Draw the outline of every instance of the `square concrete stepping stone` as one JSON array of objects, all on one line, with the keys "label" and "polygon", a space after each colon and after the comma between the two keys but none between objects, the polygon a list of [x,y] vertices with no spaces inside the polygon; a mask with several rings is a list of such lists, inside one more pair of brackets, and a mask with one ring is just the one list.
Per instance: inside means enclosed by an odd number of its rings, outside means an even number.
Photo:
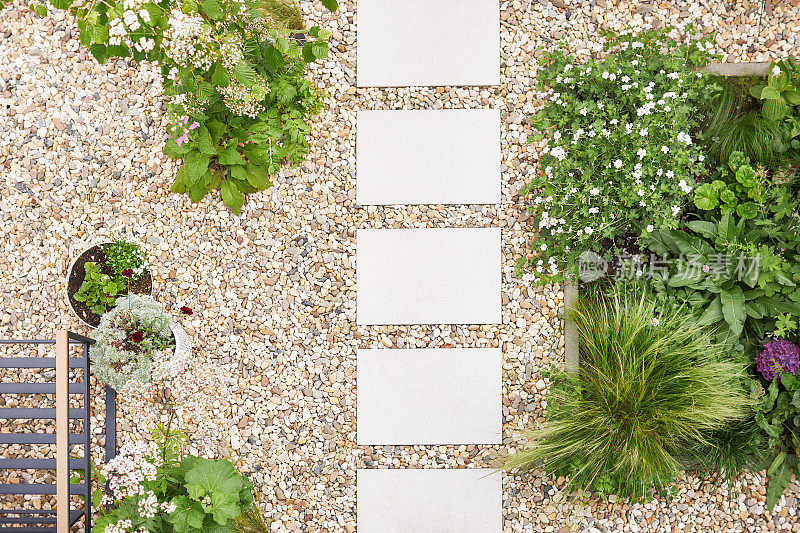
[{"label": "square concrete stepping stone", "polygon": [[501,234],[499,228],[438,228],[434,229],[359,229],[356,234],[357,316],[357,323],[365,325],[451,324],[492,324],[501,322]]},{"label": "square concrete stepping stone", "polygon": [[499,204],[501,199],[500,172],[501,155],[500,142],[500,111],[491,109],[453,109],[447,110],[393,110],[359,111],[357,117],[357,204],[365,205],[420,204]]},{"label": "square concrete stepping stone", "polygon": [[502,444],[502,353],[500,348],[483,348],[477,349],[457,348],[453,349],[358,349],[357,354],[357,441],[358,445],[443,444]]},{"label": "square concrete stepping stone", "polygon": [[358,0],[357,13],[357,86],[443,86],[498,85],[500,81],[500,10],[497,0]]},{"label": "square concrete stepping stone", "polygon": [[502,529],[502,478],[500,473],[490,469],[358,469],[357,474],[357,533],[500,533]]}]

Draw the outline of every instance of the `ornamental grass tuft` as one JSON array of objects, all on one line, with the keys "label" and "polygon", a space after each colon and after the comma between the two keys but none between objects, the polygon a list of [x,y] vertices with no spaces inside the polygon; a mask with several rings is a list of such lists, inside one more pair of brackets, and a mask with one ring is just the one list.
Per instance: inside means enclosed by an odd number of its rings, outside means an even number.
[{"label": "ornamental grass tuft", "polygon": [[637,295],[616,290],[610,297],[582,298],[571,312],[580,338],[581,368],[576,374],[560,374],[550,392],[547,425],[531,433],[528,448],[505,459],[503,468],[519,474],[541,466],[550,474],[569,475],[568,491],[587,490],[640,500],[650,497],[654,491],[668,490],[679,474],[683,460],[697,446],[715,447],[709,435],[747,416],[750,400],[740,384],[743,367],[718,358],[724,356],[708,331],[677,316],[654,316],[654,306],[644,293]]}]

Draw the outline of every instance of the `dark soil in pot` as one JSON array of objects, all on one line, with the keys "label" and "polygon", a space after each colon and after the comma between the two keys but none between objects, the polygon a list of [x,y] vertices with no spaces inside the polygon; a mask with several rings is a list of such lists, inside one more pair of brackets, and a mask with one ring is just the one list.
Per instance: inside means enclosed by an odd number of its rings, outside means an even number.
[{"label": "dark soil in pot", "polygon": [[[77,315],[85,322],[95,328],[99,325],[101,317],[90,310],[86,304],[75,300],[73,296],[81,288],[85,275],[84,263],[91,262],[100,265],[102,273],[113,276],[114,273],[110,266],[106,264],[106,256],[101,245],[95,245],[82,253],[74,263],[67,281],[67,294],[70,305]],[[144,294],[148,295],[152,293],[152,277],[149,271],[145,271],[140,278],[130,285],[130,292],[136,294]],[[128,290],[122,290],[118,296],[128,295]]]}]

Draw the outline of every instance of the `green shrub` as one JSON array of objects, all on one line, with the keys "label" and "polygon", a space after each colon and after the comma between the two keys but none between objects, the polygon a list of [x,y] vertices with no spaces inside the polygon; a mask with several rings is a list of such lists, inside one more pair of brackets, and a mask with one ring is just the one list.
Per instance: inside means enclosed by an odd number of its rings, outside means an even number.
[{"label": "green shrub", "polygon": [[609,259],[636,228],[675,228],[682,209],[698,178],[705,172],[704,156],[693,138],[704,117],[703,113],[711,78],[695,71],[713,57],[705,40],[686,42],[672,39],[669,29],[619,35],[603,31],[608,57],[582,62],[559,51],[545,55],[546,65],[539,68],[538,89],[550,97],[544,106],[530,121],[539,134],[530,138],[537,143],[547,138],[547,147],[540,161],[541,170],[522,191],[532,196],[539,234],[530,258],[518,261],[518,274],[525,267],[531,268],[539,280],[563,279],[565,272],[573,270],[581,253],[590,249]]},{"label": "green shrub", "polygon": [[[114,57],[131,57],[135,60],[152,62],[160,67],[170,123],[167,130],[171,137],[164,147],[165,156],[183,161],[171,191],[188,194],[195,203],[210,192],[218,190],[223,201],[235,214],[239,213],[245,201],[244,195],[271,187],[270,178],[284,165],[296,166],[308,153],[309,118],[321,110],[321,91],[305,78],[307,65],[328,55],[328,31],[315,26],[305,31],[306,42],[300,44],[269,13],[270,0],[213,0],[174,2],[167,0],[130,0],[123,3],[107,2],[77,3],[72,0],[48,0],[52,8],[68,10],[75,17],[81,41],[101,64]],[[336,0],[321,0],[328,9],[337,9]],[[40,3],[33,7],[38,14],[47,14],[46,6]]]},{"label": "green shrub", "polygon": [[100,266],[92,262],[86,262],[84,265],[85,277],[79,289],[73,296],[76,301],[85,303],[92,312],[98,315],[103,315],[109,307],[114,305],[118,293],[124,289],[124,278],[120,279],[102,273]]},{"label": "green shrub", "polygon": [[652,490],[667,490],[676,478],[687,451],[693,445],[713,446],[709,434],[745,417],[749,400],[739,381],[744,367],[719,359],[720,348],[705,329],[690,324],[678,315],[657,316],[647,294],[635,295],[617,291],[612,298],[581,298],[571,313],[580,341],[581,368],[576,374],[562,375],[551,390],[547,425],[530,434],[531,442],[528,449],[505,459],[505,469],[524,473],[540,464],[550,473],[569,476],[569,488],[616,494],[638,500],[650,496]]},{"label": "green shrub", "polygon": [[[146,256],[138,243],[133,242],[122,239],[118,239],[103,246],[103,251],[106,257],[106,262],[117,276],[128,277],[133,282],[139,279],[148,267]],[[126,276],[122,273],[130,275]]]}]

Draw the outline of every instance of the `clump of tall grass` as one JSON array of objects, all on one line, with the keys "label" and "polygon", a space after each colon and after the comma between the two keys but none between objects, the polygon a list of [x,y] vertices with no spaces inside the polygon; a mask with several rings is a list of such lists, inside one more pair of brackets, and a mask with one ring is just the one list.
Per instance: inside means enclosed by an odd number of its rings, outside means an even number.
[{"label": "clump of tall grass", "polygon": [[277,28],[289,30],[302,30],[304,27],[301,12],[295,0],[262,0],[261,7],[262,11],[274,22]]},{"label": "clump of tall grass", "polygon": [[721,79],[722,89],[714,101],[714,108],[708,127],[703,135],[707,142],[708,153],[713,160],[724,165],[735,151],[743,152],[755,164],[760,164],[770,169],[777,169],[787,163],[785,153],[788,148],[787,142],[788,136],[784,125],[779,122],[766,119],[760,112],[760,104],[748,93],[748,88],[758,83],[758,78],[745,78],[740,80]]},{"label": "clump of tall grass", "polygon": [[569,315],[577,328],[580,344],[581,366],[576,374],[562,374],[551,389],[547,424],[529,434],[530,441],[524,450],[505,459],[503,468],[514,473],[523,473],[534,468],[543,468],[550,473],[569,476],[568,491],[588,490],[640,500],[651,496],[654,491],[668,490],[680,472],[682,459],[698,446],[716,446],[709,435],[746,416],[750,399],[740,385],[743,366],[721,359],[722,352],[708,331],[679,316],[654,316],[654,304],[642,292],[639,296],[617,289],[609,296],[583,297]]}]

